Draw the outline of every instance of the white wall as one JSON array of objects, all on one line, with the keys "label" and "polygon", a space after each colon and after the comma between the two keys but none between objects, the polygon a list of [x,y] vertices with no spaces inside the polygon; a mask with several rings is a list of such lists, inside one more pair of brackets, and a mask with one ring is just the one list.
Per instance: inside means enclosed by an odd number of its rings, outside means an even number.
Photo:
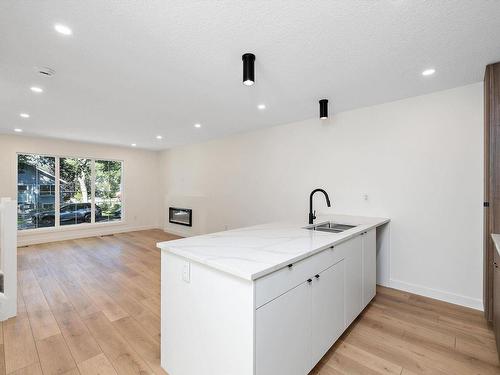
[{"label": "white wall", "polygon": [[62,156],[72,156],[123,160],[123,187],[124,219],[121,223],[105,224],[107,223],[85,224],[64,227],[57,230],[50,228],[44,228],[33,231],[18,231],[18,244],[21,245],[97,235],[159,227],[161,211],[158,204],[161,200],[161,190],[159,174],[159,153],[157,152],[126,148],[41,138],[32,138],[24,136],[0,135],[0,197],[10,197],[17,200],[16,185],[17,178],[16,164],[17,153],[35,153]]},{"label": "white wall", "polygon": [[[483,126],[482,83],[337,114],[326,122],[315,119],[266,129],[206,143],[165,150],[161,156],[165,202],[164,213],[169,205],[194,207],[194,227],[179,232],[185,234],[205,233],[299,216],[307,218],[309,192],[316,187],[326,188],[333,200],[333,209],[327,210],[323,198],[318,197],[314,205],[323,213],[329,212],[391,217],[390,284],[394,287],[468,306],[482,309],[482,132]],[[164,222],[166,230],[175,231],[176,227]]]}]

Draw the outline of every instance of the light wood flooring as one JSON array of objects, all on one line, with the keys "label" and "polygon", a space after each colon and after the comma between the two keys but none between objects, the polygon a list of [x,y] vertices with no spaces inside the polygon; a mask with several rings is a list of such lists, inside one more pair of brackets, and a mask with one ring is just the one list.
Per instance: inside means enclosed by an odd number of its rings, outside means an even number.
[{"label": "light wood flooring", "polygon": [[[18,316],[0,324],[0,374],[166,374],[160,367],[160,253],[155,247],[155,242],[177,238],[157,230],[151,230],[53,243],[19,248],[18,259],[19,277]],[[487,325],[480,312],[386,288],[379,288],[375,299],[316,367],[310,375],[365,374],[500,374],[492,330]]]}]

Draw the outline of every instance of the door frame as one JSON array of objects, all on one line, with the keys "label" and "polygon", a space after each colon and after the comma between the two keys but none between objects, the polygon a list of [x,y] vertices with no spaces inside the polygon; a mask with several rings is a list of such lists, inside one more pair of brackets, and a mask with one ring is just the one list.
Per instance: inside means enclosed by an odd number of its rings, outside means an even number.
[{"label": "door frame", "polygon": [[500,233],[500,152],[496,152],[500,149],[500,63],[487,65],[485,72],[484,81],[484,201],[483,230],[483,290],[484,312],[485,317],[490,324],[493,320],[493,307],[494,303],[493,298],[494,254],[495,249],[491,237],[491,233]]}]

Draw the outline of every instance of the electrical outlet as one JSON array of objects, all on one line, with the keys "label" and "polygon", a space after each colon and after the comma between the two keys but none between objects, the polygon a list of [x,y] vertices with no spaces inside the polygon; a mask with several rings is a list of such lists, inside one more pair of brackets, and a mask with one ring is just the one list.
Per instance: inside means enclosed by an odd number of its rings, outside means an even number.
[{"label": "electrical outlet", "polygon": [[186,283],[190,283],[190,263],[188,262],[184,262],[182,272],[182,278]]}]

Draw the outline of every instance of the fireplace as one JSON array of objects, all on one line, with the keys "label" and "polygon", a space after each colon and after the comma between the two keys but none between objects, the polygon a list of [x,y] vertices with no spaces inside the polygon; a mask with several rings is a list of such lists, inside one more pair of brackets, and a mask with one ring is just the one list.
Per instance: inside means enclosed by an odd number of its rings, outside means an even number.
[{"label": "fireplace", "polygon": [[192,225],[192,209],[183,208],[169,207],[169,222],[172,223],[191,227]]}]

